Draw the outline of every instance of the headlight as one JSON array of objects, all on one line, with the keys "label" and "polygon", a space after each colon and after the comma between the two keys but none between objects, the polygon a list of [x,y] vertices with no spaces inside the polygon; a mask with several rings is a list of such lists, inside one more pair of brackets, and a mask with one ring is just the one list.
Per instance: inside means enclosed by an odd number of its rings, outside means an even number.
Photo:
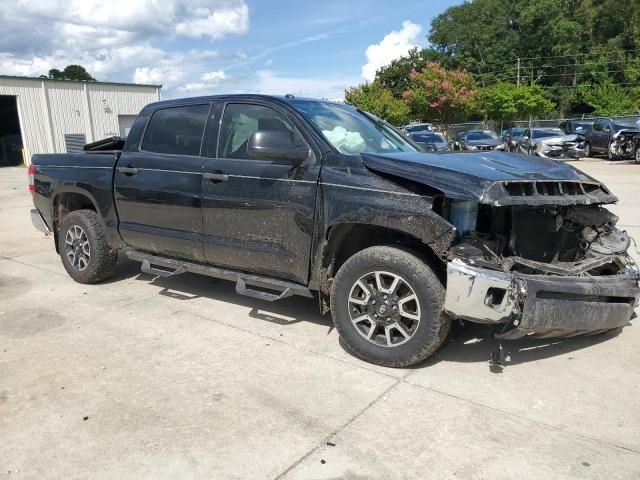
[{"label": "headlight", "polygon": [[477,147],[473,145],[466,145],[466,149],[469,150],[477,150]]},{"label": "headlight", "polygon": [[504,150],[505,146],[504,148],[504,144],[500,144],[496,146],[495,149],[498,150]]}]

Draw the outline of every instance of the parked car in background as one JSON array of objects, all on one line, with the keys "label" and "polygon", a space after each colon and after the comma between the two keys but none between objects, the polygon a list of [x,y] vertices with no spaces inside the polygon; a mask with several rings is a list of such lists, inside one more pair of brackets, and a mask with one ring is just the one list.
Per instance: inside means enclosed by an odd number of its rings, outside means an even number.
[{"label": "parked car in background", "polygon": [[584,148],[585,136],[578,134],[566,134],[561,128],[535,128],[533,129],[526,129],[518,144],[518,151],[522,153],[560,160],[577,159],[586,156]]},{"label": "parked car in background", "polygon": [[406,125],[401,128],[403,133],[408,134],[418,132],[433,131],[433,125],[430,123],[415,123],[413,124]]},{"label": "parked car in background", "polygon": [[495,132],[488,130],[471,130],[457,134],[454,148],[458,150],[478,150],[482,151],[499,150],[503,150],[504,146],[503,142],[499,136]]},{"label": "parked car in background", "polygon": [[524,134],[524,128],[519,128],[515,127],[507,129],[502,132],[502,139],[505,151],[512,152],[517,152],[517,144],[519,140]]},{"label": "parked car in background", "polygon": [[591,131],[593,126],[593,122],[589,120],[574,119],[570,119],[564,121],[560,123],[559,128],[563,130],[567,134],[579,134],[586,135]]},{"label": "parked car in background", "polygon": [[416,143],[426,151],[446,151],[451,149],[449,143],[442,133],[436,132],[415,132],[413,133],[409,133],[409,137]]},{"label": "parked car in background", "polygon": [[640,134],[633,136],[633,147],[635,163],[640,165]]},{"label": "parked car in background", "polygon": [[598,119],[594,121],[592,130],[586,135],[585,156],[590,156],[593,154],[606,154],[608,159],[613,160],[624,158],[630,158],[634,155],[633,146],[633,137],[640,132],[639,126],[636,122],[630,121],[624,122],[611,119]]}]

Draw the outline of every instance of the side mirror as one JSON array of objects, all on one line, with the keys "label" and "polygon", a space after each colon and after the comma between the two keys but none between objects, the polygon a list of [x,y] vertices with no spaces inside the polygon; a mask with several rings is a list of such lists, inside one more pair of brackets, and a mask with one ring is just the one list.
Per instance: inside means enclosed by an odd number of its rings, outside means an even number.
[{"label": "side mirror", "polygon": [[297,166],[309,157],[309,148],[305,146],[295,144],[291,134],[287,132],[278,130],[262,130],[252,134],[249,139],[247,145],[247,149],[248,157],[258,159],[281,160],[288,161]]}]

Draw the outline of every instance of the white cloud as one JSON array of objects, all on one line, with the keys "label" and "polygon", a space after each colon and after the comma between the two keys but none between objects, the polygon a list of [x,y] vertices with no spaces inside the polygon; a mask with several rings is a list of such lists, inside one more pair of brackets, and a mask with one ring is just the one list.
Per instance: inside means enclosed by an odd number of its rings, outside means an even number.
[{"label": "white cloud", "polygon": [[[70,64],[82,64],[97,80],[162,84],[162,98],[230,93],[291,94],[342,100],[345,88],[358,83],[359,79],[338,74],[321,76],[285,75],[270,70],[272,52],[326,39],[331,32],[309,35],[262,51],[248,50],[252,55],[239,51],[220,51],[207,41],[243,33],[249,30],[249,9],[244,0],[112,0],[108,3],[102,0],[0,0],[0,16],[4,21],[3,39],[0,43],[0,73],[27,76],[36,76],[48,73],[51,68],[61,69]],[[200,48],[181,48],[180,37],[207,39],[199,42]],[[249,63],[264,63],[263,70],[256,71]]]},{"label": "white cloud", "polygon": [[180,35],[196,38],[207,36],[213,39],[217,39],[230,34],[242,34],[247,32],[249,24],[249,10],[247,5],[243,3],[234,7],[218,10],[206,8],[200,8],[196,9],[197,18],[193,18],[186,21],[177,23],[175,27],[175,32]]},{"label": "white cloud", "polygon": [[225,72],[221,70],[217,70],[219,71],[214,71],[203,74],[201,78],[205,81],[215,81],[224,80],[226,77]]},{"label": "white cloud", "polygon": [[389,64],[393,60],[407,53],[413,48],[417,47],[418,39],[423,27],[419,25],[411,22],[407,20],[403,22],[401,31],[392,31],[383,38],[381,42],[369,46],[366,51],[367,62],[362,68],[362,77],[370,82],[374,80],[376,71],[380,68]]},{"label": "white cloud", "polygon": [[143,38],[153,34],[159,35],[174,34],[179,36],[221,38],[227,35],[247,33],[249,25],[249,9],[243,0],[109,0],[17,0],[0,4],[0,17],[7,19],[29,17],[40,20],[39,28],[46,28],[52,25],[68,32],[82,30],[95,32],[100,40],[109,39],[114,33],[117,37],[121,31]]},{"label": "white cloud", "polygon": [[39,76],[54,68],[61,69],[70,64],[81,64],[98,80],[163,84],[163,95],[173,96],[184,85],[200,82],[203,88],[214,86],[225,78],[224,71],[216,69],[216,62],[247,59],[244,52],[222,53],[216,49],[205,48],[182,51],[168,51],[154,46],[160,38],[165,45],[181,37],[204,37],[211,40],[247,32],[249,28],[249,9],[244,0],[109,0],[15,0],[11,1],[0,0],[0,16],[3,20],[3,40],[0,44],[0,74]]}]

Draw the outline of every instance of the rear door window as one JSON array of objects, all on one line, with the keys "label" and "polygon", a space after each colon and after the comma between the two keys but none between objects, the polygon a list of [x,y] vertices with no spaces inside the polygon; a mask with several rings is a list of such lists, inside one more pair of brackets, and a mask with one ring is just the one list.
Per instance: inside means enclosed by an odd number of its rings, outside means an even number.
[{"label": "rear door window", "polygon": [[204,130],[210,106],[209,104],[200,104],[160,109],[153,113],[144,135],[142,146],[142,150],[156,153],[189,156],[200,156]]}]

